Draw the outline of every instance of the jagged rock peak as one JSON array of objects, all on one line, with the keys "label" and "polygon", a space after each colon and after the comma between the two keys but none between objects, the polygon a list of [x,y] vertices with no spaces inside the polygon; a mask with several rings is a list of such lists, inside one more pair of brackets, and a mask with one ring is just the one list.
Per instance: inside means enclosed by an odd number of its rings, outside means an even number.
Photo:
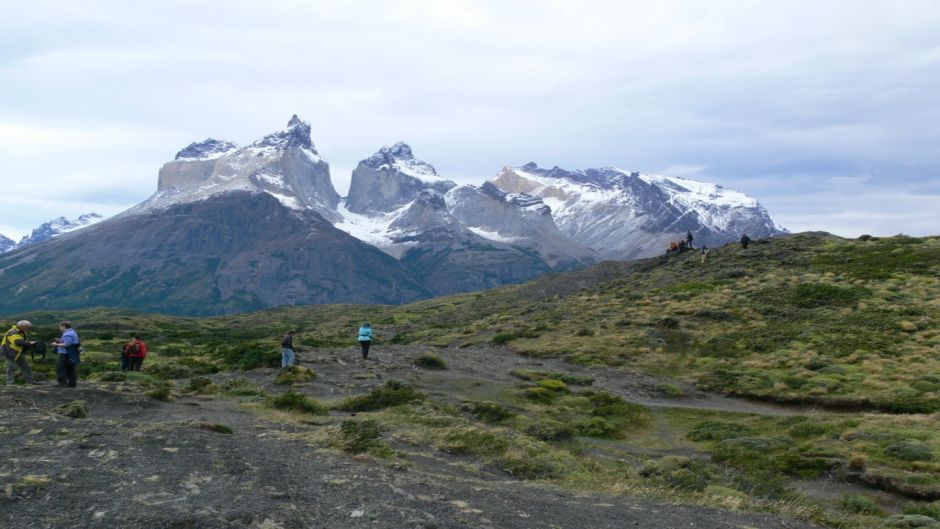
[{"label": "jagged rock peak", "polygon": [[543,214],[551,214],[551,209],[545,205],[542,198],[525,193],[509,193],[499,189],[496,185],[491,182],[487,181],[480,188],[483,193],[495,199],[506,202],[514,206],[521,208],[528,208]]},{"label": "jagged rock peak", "polygon": [[268,135],[252,144],[253,147],[272,147],[281,149],[293,147],[305,148],[318,155],[311,138],[311,128],[310,124],[304,121],[294,114],[287,123],[287,128]]},{"label": "jagged rock peak", "polygon": [[201,142],[193,142],[178,152],[175,157],[176,160],[204,160],[217,158],[237,149],[238,145],[230,141],[208,138]]},{"label": "jagged rock peak", "polygon": [[414,157],[412,149],[408,144],[399,141],[390,146],[386,145],[381,148],[369,158],[362,160],[362,164],[377,170],[396,170],[404,174],[423,180],[436,180],[440,178],[435,168],[431,165]]}]

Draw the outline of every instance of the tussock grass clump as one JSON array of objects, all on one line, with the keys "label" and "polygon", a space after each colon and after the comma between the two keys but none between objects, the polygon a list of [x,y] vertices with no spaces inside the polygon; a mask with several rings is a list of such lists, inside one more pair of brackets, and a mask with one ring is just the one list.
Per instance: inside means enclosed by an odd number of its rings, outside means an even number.
[{"label": "tussock grass clump", "polygon": [[914,440],[907,440],[889,445],[885,449],[885,454],[891,457],[905,461],[913,462],[918,461],[930,461],[934,459],[934,455],[932,449],[927,445],[922,442]]},{"label": "tussock grass clump", "polygon": [[694,426],[687,434],[687,438],[691,440],[700,442],[707,441],[720,441],[740,437],[746,437],[754,435],[753,430],[747,426],[733,423],[720,422],[714,421],[703,421]]},{"label": "tussock grass clump", "polygon": [[192,377],[190,380],[186,390],[192,393],[205,395],[218,392],[220,388],[209,379],[204,377]]},{"label": "tussock grass clump", "polygon": [[589,386],[595,381],[592,377],[585,375],[579,375],[553,371],[549,371],[522,369],[516,369],[509,372],[511,375],[522,380],[537,382],[546,379],[552,379],[559,380],[567,384],[572,385]]},{"label": "tussock grass clump", "polygon": [[470,413],[482,421],[489,423],[499,423],[507,420],[515,416],[513,412],[498,403],[490,402],[473,402],[463,404],[460,408]]},{"label": "tussock grass clump", "polygon": [[343,411],[356,412],[372,411],[404,404],[417,400],[423,400],[426,396],[414,390],[409,384],[400,381],[390,380],[384,386],[376,388],[364,395],[348,398],[336,405],[335,409]]},{"label": "tussock grass clump", "polygon": [[247,379],[241,378],[236,378],[225,381],[222,385],[222,390],[226,395],[235,396],[264,396],[265,392],[261,387]]},{"label": "tussock grass clump", "polygon": [[843,510],[856,514],[875,515],[883,515],[884,511],[870,498],[861,494],[846,494],[840,501],[840,505]]},{"label": "tussock grass clump", "polygon": [[230,427],[224,424],[218,423],[214,423],[196,422],[191,424],[195,428],[217,433],[229,435],[234,435],[234,430]]},{"label": "tussock grass clump", "polygon": [[307,413],[317,415],[327,415],[329,412],[328,408],[324,406],[315,400],[292,390],[285,393],[270,398],[268,402],[271,407],[281,410]]},{"label": "tussock grass clump", "polygon": [[414,363],[417,366],[426,369],[439,370],[443,370],[447,368],[445,361],[437,355],[430,353],[423,353],[415,358]]},{"label": "tussock grass clump", "polygon": [[289,385],[310,382],[317,378],[317,373],[312,369],[300,366],[288,366],[283,368],[276,378],[275,383],[283,385]]},{"label": "tussock grass clump", "polygon": [[387,445],[380,440],[382,432],[382,428],[376,421],[367,419],[362,421],[346,420],[341,423],[340,428],[340,432],[342,439],[340,444],[342,449],[347,452],[355,454],[367,452],[383,457],[389,455],[391,451]]},{"label": "tussock grass clump", "polygon": [[575,434],[578,433],[572,425],[559,421],[551,419],[538,419],[529,424],[525,429],[526,434],[543,441],[554,442],[561,442],[568,441],[574,438]]},{"label": "tussock grass clump", "polygon": [[56,407],[56,412],[64,416],[74,418],[87,418],[89,414],[87,404],[82,400],[75,400],[60,405]]}]

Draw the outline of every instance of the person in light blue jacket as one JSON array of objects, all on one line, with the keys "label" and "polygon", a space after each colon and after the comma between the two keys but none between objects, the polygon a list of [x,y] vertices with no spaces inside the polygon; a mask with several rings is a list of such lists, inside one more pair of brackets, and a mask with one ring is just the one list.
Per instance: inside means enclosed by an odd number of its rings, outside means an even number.
[{"label": "person in light blue jacket", "polygon": [[367,359],[369,349],[374,337],[373,330],[369,322],[365,322],[359,329],[358,341],[361,347],[362,357],[363,359]]}]

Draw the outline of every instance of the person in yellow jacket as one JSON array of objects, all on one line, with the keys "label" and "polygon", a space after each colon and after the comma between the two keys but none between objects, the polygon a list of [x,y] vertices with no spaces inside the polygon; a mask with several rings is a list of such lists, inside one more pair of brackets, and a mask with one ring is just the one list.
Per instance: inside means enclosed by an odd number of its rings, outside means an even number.
[{"label": "person in yellow jacket", "polygon": [[26,349],[35,343],[28,340],[28,334],[33,325],[27,320],[21,320],[7,331],[0,342],[0,352],[6,361],[7,385],[12,385],[15,380],[15,368],[18,367],[23,374],[27,383],[34,383],[32,372],[27,361]]}]

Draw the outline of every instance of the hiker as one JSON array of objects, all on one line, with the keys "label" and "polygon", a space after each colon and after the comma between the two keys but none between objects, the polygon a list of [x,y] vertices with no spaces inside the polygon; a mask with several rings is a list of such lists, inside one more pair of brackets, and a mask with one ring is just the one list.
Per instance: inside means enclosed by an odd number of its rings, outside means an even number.
[{"label": "hiker", "polygon": [[678,248],[678,252],[681,253],[685,252],[687,248],[686,247],[686,242],[684,241],[679,241],[677,246]]},{"label": "hiker", "polygon": [[749,244],[751,241],[747,234],[743,234],[740,240],[743,249],[747,249]]},{"label": "hiker", "polygon": [[[140,335],[135,335],[133,339],[124,346],[122,358],[122,370],[141,371],[142,364],[148,353],[148,346],[142,339]],[[123,360],[126,359],[126,364]]]},{"label": "hiker", "polygon": [[371,343],[374,337],[373,330],[369,322],[365,322],[359,329],[358,341],[361,347],[362,358],[367,359]]},{"label": "hiker", "polygon": [[80,340],[78,334],[72,327],[71,321],[64,321],[59,324],[59,328],[62,333],[61,338],[53,342],[53,346],[57,347],[58,358],[56,369],[57,379],[59,387],[67,387],[74,388],[77,384],[77,366],[80,362]]},{"label": "hiker", "polygon": [[296,332],[292,330],[287,333],[281,340],[282,364],[282,368],[290,366],[296,365],[296,356],[294,351],[293,338]]},{"label": "hiker", "polygon": [[674,252],[678,251],[678,244],[674,241],[670,243],[670,252]]},{"label": "hiker", "polygon": [[18,367],[26,382],[32,384],[36,383],[26,357],[23,353],[27,349],[33,346],[36,343],[28,340],[28,334],[32,327],[32,323],[26,320],[21,320],[7,331],[0,342],[0,351],[5,359],[7,376],[6,381],[6,385],[13,385],[15,381],[15,368]]},{"label": "hiker", "polygon": [[692,243],[694,239],[692,234],[690,230],[687,233],[686,240],[686,244],[689,249],[694,249],[693,245]]},{"label": "hiker", "polygon": [[706,263],[709,252],[709,250],[707,246],[703,245],[701,249],[701,262],[702,264]]}]

